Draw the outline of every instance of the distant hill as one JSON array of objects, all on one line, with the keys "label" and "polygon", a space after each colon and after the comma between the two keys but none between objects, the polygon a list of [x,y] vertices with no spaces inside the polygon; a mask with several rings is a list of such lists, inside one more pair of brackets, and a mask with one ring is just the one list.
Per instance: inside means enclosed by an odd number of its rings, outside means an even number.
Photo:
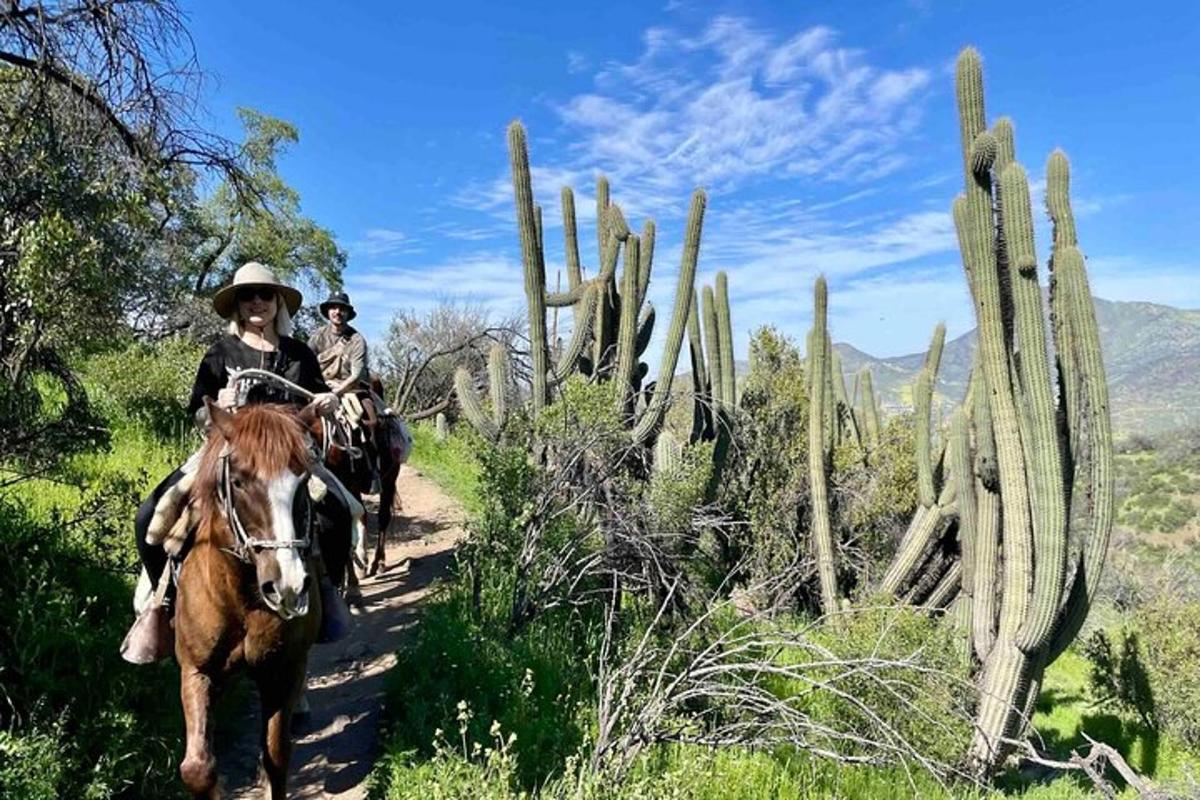
[{"label": "distant hill", "polygon": [[[1118,434],[1155,433],[1185,426],[1200,426],[1200,310],[1186,310],[1144,302],[1118,302],[1096,299],[1096,310],[1110,392],[1114,428]],[[849,387],[855,373],[864,366],[871,367],[873,381],[886,410],[896,411],[910,407],[909,390],[925,353],[879,359],[844,343],[837,343]],[[966,389],[976,339],[974,330],[946,343],[937,388],[944,409],[959,403]]]}]

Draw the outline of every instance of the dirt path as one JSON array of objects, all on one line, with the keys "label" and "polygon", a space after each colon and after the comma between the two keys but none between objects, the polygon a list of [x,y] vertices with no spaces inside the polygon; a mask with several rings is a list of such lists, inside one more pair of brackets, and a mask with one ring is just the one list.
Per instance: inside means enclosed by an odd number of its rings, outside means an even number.
[{"label": "dirt path", "polygon": [[[403,506],[392,522],[384,572],[362,583],[364,604],[349,638],[335,644],[314,647],[309,662],[308,698],[313,716],[296,735],[289,784],[289,798],[366,798],[366,781],[377,754],[385,675],[396,661],[395,652],[415,623],[417,611],[432,582],[447,573],[454,548],[463,535],[463,516],[459,505],[418,472],[405,465],[400,472],[397,497]],[[235,798],[260,798],[258,783],[257,708],[251,708],[237,727],[238,734],[226,749],[218,745],[222,773],[228,793]],[[369,544],[374,545],[375,518],[372,513]],[[252,691],[248,695],[252,707],[258,704]],[[371,509],[373,498],[366,498]]]}]

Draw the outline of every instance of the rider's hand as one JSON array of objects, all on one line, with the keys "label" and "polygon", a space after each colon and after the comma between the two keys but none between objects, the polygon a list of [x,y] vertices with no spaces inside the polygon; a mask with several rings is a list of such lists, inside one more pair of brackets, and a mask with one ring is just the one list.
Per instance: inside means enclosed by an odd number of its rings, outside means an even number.
[{"label": "rider's hand", "polygon": [[216,401],[217,405],[224,410],[231,410],[235,408],[237,403],[237,389],[230,387],[219,389]]},{"label": "rider's hand", "polygon": [[329,392],[316,395],[313,401],[313,403],[318,412],[324,415],[328,415],[334,412],[337,408],[339,404],[339,399],[336,394]]}]

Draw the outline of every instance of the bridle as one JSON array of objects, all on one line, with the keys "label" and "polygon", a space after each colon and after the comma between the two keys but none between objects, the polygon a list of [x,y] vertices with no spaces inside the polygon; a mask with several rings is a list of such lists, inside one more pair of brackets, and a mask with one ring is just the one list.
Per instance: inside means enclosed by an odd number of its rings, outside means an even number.
[{"label": "bridle", "polygon": [[[233,498],[233,488],[230,461],[230,454],[227,447],[220,457],[220,480],[217,487],[217,492],[223,513],[235,537],[235,545],[231,548],[220,548],[246,564],[253,564],[252,555],[267,550],[280,550],[287,549],[296,550],[306,556],[312,548],[313,536],[313,505],[310,498],[305,500],[306,516],[303,538],[282,540],[274,539],[258,539],[250,536],[239,518]],[[310,473],[306,472],[302,484]]]}]

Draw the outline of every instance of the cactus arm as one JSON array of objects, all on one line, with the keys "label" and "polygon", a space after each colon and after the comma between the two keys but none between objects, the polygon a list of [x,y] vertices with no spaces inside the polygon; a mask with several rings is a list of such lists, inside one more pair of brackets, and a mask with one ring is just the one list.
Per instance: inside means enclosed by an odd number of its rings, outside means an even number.
[{"label": "cactus arm", "polygon": [[591,282],[588,281],[571,288],[566,292],[551,292],[546,294],[544,302],[545,306],[549,308],[559,308],[575,305],[581,301]]},{"label": "cactus arm", "polygon": [[470,373],[465,367],[460,367],[456,370],[454,381],[455,391],[464,414],[468,420],[487,441],[494,443],[499,440],[499,431],[493,419],[487,414],[473,385]]},{"label": "cactus arm", "polygon": [[646,300],[653,263],[654,250],[656,238],[656,227],[653,220],[647,220],[644,224],[640,239],[641,247],[638,275],[638,301],[639,305]]},{"label": "cactus arm", "polygon": [[704,190],[696,189],[692,196],[684,239],[684,244],[671,319],[659,368],[659,374],[649,405],[635,426],[632,436],[635,443],[645,444],[660,426],[669,401],[672,383],[689,314],[693,305],[694,282],[699,252],[704,213],[707,200]]},{"label": "cactus arm", "polygon": [[508,128],[508,139],[516,208],[524,268],[531,353],[532,383],[532,403],[535,416],[548,402],[547,388],[547,375],[549,368],[549,357],[546,328],[545,277],[541,258],[530,174],[526,134],[524,128],[519,121],[514,121]]},{"label": "cactus arm", "polygon": [[1066,246],[1055,253],[1054,268],[1065,311],[1069,315],[1071,339],[1065,348],[1075,361],[1078,383],[1064,387],[1067,394],[1078,394],[1077,406],[1083,427],[1082,436],[1087,443],[1071,454],[1077,478],[1085,482],[1085,520],[1086,540],[1077,564],[1063,617],[1057,628],[1051,648],[1051,657],[1057,657],[1072,641],[1082,626],[1097,591],[1107,552],[1114,511],[1113,453],[1109,399],[1093,303],[1082,256],[1075,246]]},{"label": "cactus arm", "polygon": [[650,343],[653,334],[654,326],[656,319],[656,312],[653,305],[647,304],[644,307],[638,321],[637,332],[635,345],[635,356],[640,357],[644,354]]},{"label": "cactus arm", "polygon": [[596,298],[599,293],[598,284],[592,280],[585,284],[585,291],[579,306],[579,313],[575,315],[573,332],[553,371],[553,382],[555,387],[576,371],[590,333],[596,309]]},{"label": "cactus arm", "polygon": [[727,274],[723,270],[716,274],[716,309],[718,320],[718,334],[720,342],[721,366],[721,384],[722,403],[727,410],[736,407],[736,380]]},{"label": "cactus arm", "polygon": [[1003,223],[1007,238],[1016,335],[1020,347],[1019,372],[1024,398],[1025,424],[1022,435],[1032,496],[1034,543],[1036,555],[1033,592],[1029,614],[1017,637],[1018,646],[1028,653],[1043,647],[1052,632],[1062,599],[1067,561],[1067,540],[1065,494],[1055,404],[1045,338],[1045,325],[1033,235],[1033,224],[1027,176],[1020,164],[1012,162],[1001,175]]},{"label": "cactus arm", "polygon": [[864,423],[866,428],[869,446],[873,448],[879,445],[881,430],[881,426],[875,394],[873,390],[873,379],[869,368],[864,367],[861,374],[861,399]]},{"label": "cactus arm", "polygon": [[502,429],[508,412],[507,394],[508,386],[508,365],[507,350],[504,344],[500,342],[495,342],[490,349],[488,362],[490,397],[492,404],[493,419],[497,430]]},{"label": "cactus arm", "polygon": [[721,355],[720,338],[718,329],[715,299],[715,294],[711,286],[703,287],[702,300],[705,341],[707,350],[707,358],[709,385],[709,396],[714,412],[723,410],[722,393],[722,382],[721,369],[723,361]]},{"label": "cactus arm", "polygon": [[625,243],[625,262],[621,283],[621,307],[617,343],[617,367],[614,377],[615,384],[614,399],[621,413],[627,413],[632,386],[633,371],[637,360],[636,345],[638,305],[637,303],[640,245],[636,236],[630,236]]},{"label": "cactus arm", "polygon": [[918,507],[879,587],[879,591],[888,596],[895,596],[912,581],[915,573],[927,556],[931,546],[938,540],[953,517],[951,507],[955,502],[957,488],[954,480],[947,480],[936,502],[928,507],[922,506]]},{"label": "cactus arm", "polygon": [[924,364],[918,375],[914,391],[914,402],[916,417],[916,448],[919,498],[922,505],[929,507],[936,503],[936,493],[932,460],[931,415],[933,388],[935,384],[945,338],[945,325],[939,322],[935,329]]},{"label": "cactus arm", "polygon": [[568,187],[564,186],[561,191],[561,201],[564,231],[564,237],[565,257],[569,290],[573,290],[581,285],[583,281],[578,242],[577,221],[573,191]]},{"label": "cactus arm", "polygon": [[599,175],[597,179],[596,192],[596,232],[598,256],[598,264],[604,264],[606,252],[608,245],[608,233],[606,227],[608,216],[608,209],[610,201],[610,187],[608,179],[603,175]]},{"label": "cactus arm", "polygon": [[925,607],[935,609],[946,608],[955,598],[956,594],[960,591],[963,584],[962,577],[963,563],[959,560],[952,562],[935,587],[923,603]]}]

